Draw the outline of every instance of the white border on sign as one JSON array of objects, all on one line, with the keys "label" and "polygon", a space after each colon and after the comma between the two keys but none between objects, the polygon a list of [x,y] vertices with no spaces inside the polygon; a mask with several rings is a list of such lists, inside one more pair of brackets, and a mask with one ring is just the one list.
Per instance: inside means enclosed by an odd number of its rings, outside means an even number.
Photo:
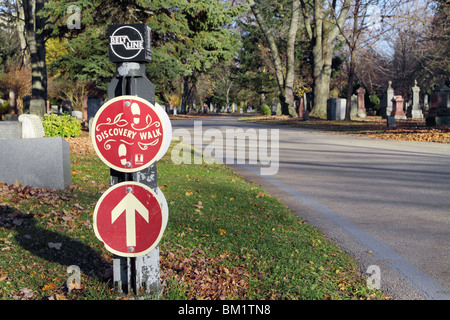
[{"label": "white border on sign", "polygon": [[[152,251],[159,243],[165,230],[167,224],[168,212],[167,204],[164,204],[165,198],[163,195],[161,198],[162,193],[161,190],[155,192],[149,187],[141,183],[133,181],[126,181],[114,185],[102,194],[95,207],[93,217],[93,226],[96,237],[103,243],[106,249],[110,252],[119,256],[126,257],[137,257],[142,256]],[[128,186],[131,185],[135,185],[141,187],[145,189],[153,195],[156,199],[159,205],[161,210],[162,220],[161,228],[157,238],[155,242],[147,249],[141,252],[135,253],[126,253],[115,250],[106,244],[106,243],[101,237],[98,231],[97,226],[97,218],[99,207],[102,202],[111,191],[115,189],[121,187]]]},{"label": "white border on sign", "polygon": [[[134,55],[130,57],[123,57],[116,52],[113,47],[113,44],[110,43],[110,47],[114,54],[118,57],[122,59],[127,60],[132,59],[139,55],[143,49],[139,49],[139,51]],[[122,26],[115,30],[113,34],[110,36],[112,37],[114,36],[116,32],[124,28],[128,28],[132,29],[138,33],[141,39],[140,41],[144,42],[143,36],[142,35],[136,28],[129,26]],[[126,47],[125,50],[127,50]]]},{"label": "white border on sign", "polygon": [[[172,128],[170,124],[170,129],[167,125],[166,117],[168,118],[167,114],[162,108],[158,108],[151,103],[145,99],[136,96],[128,95],[123,95],[112,99],[107,101],[97,112],[93,120],[92,125],[93,135],[92,133],[91,138],[94,148],[94,149],[99,157],[107,166],[120,172],[131,173],[140,171],[150,166],[155,162],[160,160],[164,155],[168,148],[167,144],[171,145],[170,144],[171,139],[169,140],[167,139],[168,135],[172,136]],[[146,105],[154,110],[158,116],[161,121],[161,124],[163,128],[163,133],[161,146],[158,152],[154,157],[154,158],[145,164],[144,165],[128,169],[126,168],[116,166],[111,163],[102,155],[97,146],[95,134],[95,130],[97,123],[98,119],[100,116],[108,106],[118,101],[118,100],[129,101],[133,100],[138,101]]]},{"label": "white border on sign", "polygon": [[155,161],[159,161],[165,154],[169,148],[172,138],[172,127],[170,119],[167,113],[162,107],[162,106],[155,102],[155,107],[159,109],[162,115],[163,120],[166,122],[167,134],[167,136],[165,131],[166,138],[165,143],[162,147],[162,152],[160,156]]}]

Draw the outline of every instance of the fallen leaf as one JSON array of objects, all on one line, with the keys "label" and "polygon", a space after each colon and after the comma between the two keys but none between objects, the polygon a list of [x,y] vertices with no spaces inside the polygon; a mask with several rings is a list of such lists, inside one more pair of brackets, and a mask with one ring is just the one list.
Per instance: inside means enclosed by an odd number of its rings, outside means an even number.
[{"label": "fallen leaf", "polygon": [[20,293],[23,299],[24,298],[31,298],[33,295],[33,293],[31,289],[26,288],[22,288],[20,291]]},{"label": "fallen leaf", "polygon": [[221,235],[225,235],[226,234],[226,230],[224,229],[219,229],[220,236]]},{"label": "fallen leaf", "polygon": [[46,285],[43,286],[41,290],[44,291],[57,289],[57,285],[54,283],[52,282]]}]

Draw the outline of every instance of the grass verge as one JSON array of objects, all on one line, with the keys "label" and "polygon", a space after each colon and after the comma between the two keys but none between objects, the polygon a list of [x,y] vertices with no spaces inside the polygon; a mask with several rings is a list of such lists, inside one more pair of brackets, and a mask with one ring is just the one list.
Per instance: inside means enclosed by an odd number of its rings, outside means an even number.
[{"label": "grass verge", "polygon": [[308,122],[297,118],[291,118],[287,116],[253,116],[251,117],[243,117],[239,119],[240,121],[254,122],[271,125],[286,125],[291,127],[320,130],[342,134],[354,134],[379,139],[410,141],[432,142],[443,143],[450,143],[450,127],[446,126],[436,127],[426,127],[424,119],[418,119],[396,120],[396,128],[387,128],[386,120],[379,117],[372,116],[362,119],[354,119],[350,121],[327,120],[316,118],[311,118]]},{"label": "grass verge", "polygon": [[[380,291],[368,289],[364,278],[359,274],[357,265],[353,259],[324,237],[319,230],[305,223],[282,203],[255,184],[247,183],[227,167],[220,165],[173,165],[169,152],[158,164],[158,184],[167,199],[169,207],[169,221],[160,245],[161,263],[161,279],[164,285],[163,299],[387,299]],[[109,170],[90,149],[88,139],[71,139],[72,185],[64,191],[59,191],[16,185],[0,184],[0,299],[118,299],[111,287],[111,255],[95,237],[92,226],[92,214],[97,200],[108,187]],[[81,273],[81,288],[67,287],[69,265],[79,266]]]}]

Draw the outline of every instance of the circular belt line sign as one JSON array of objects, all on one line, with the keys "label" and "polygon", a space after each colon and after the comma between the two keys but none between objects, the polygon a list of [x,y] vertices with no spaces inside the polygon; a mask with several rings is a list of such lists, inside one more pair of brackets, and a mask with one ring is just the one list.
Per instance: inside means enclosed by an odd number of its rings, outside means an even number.
[{"label": "circular belt line sign", "polygon": [[162,108],[155,106],[146,100],[135,96],[119,96],[108,101],[99,109],[94,118],[92,125],[93,132],[92,137],[93,146],[97,154],[106,165],[118,171],[127,173],[139,171],[146,168],[163,156],[171,139],[171,130],[170,121]]},{"label": "circular belt line sign", "polygon": [[125,257],[135,257],[147,254],[157,246],[164,232],[167,223],[168,211],[161,191],[154,192],[151,188],[143,184],[131,181],[127,181],[114,185],[104,193],[97,203],[95,208],[93,217],[95,234],[98,239],[103,242],[107,250],[117,255]]}]

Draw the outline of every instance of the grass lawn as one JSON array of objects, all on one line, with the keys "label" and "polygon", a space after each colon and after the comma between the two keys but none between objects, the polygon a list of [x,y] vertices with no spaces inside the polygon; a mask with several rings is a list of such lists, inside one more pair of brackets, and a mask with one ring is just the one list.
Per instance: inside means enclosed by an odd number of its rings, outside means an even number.
[{"label": "grass lawn", "polygon": [[[160,244],[161,280],[164,284],[163,299],[387,299],[381,292],[366,288],[366,279],[359,274],[357,265],[353,259],[324,237],[319,230],[305,223],[282,203],[257,185],[246,182],[227,167],[220,165],[173,165],[169,151],[158,163],[158,185],[166,197],[169,207],[169,223]],[[96,202],[109,186],[109,168],[100,161],[93,151],[88,138],[71,139],[72,185],[64,191],[59,191],[16,185],[0,184],[0,299],[119,299],[112,289],[112,256],[95,236],[92,225],[92,215]],[[81,271],[81,287],[68,289],[67,280],[72,274],[67,273],[69,265],[77,265]]]}]

